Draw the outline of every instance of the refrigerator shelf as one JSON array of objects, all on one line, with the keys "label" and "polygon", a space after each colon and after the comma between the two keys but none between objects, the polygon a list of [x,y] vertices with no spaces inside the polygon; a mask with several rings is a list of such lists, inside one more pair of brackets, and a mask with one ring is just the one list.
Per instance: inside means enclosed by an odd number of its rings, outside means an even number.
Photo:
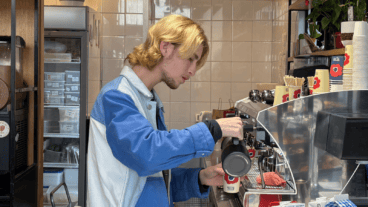
[{"label": "refrigerator shelf", "polygon": [[79,134],[68,134],[52,133],[44,133],[44,137],[53,138],[80,138]]},{"label": "refrigerator shelf", "polygon": [[79,165],[75,163],[58,163],[44,162],[43,165],[44,168],[63,168],[74,169],[78,169],[79,167]]}]

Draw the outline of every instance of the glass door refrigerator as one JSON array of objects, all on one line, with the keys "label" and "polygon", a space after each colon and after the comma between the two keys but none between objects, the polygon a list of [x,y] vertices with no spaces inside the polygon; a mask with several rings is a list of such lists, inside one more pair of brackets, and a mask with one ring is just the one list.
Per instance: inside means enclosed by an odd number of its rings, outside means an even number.
[{"label": "glass door refrigerator", "polygon": [[45,6],[44,13],[44,124],[44,172],[43,176],[44,196],[44,206],[52,206],[52,203],[57,206],[66,206],[70,203],[73,205],[85,206],[86,188],[86,116],[87,112],[86,105],[87,91],[88,35],[88,7],[49,6]]}]

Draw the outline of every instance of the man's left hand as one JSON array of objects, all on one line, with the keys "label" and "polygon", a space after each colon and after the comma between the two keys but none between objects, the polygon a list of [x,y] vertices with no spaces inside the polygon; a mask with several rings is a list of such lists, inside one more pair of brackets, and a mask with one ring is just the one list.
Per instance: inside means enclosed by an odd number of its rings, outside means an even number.
[{"label": "man's left hand", "polygon": [[[223,184],[223,177],[225,174],[225,173],[222,167],[222,163],[221,163],[214,166],[211,166],[207,168],[200,171],[199,175],[200,181],[202,185],[213,186],[222,186]],[[243,181],[245,177],[241,177],[241,181]]]}]

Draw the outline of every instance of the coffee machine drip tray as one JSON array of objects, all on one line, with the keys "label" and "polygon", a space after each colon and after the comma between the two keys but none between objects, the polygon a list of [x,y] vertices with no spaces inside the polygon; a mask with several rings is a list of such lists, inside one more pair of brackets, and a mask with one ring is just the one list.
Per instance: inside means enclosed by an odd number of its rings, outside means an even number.
[{"label": "coffee machine drip tray", "polygon": [[[267,185],[266,184],[264,189],[262,188],[262,184],[257,182],[257,177],[261,176],[260,175],[260,171],[258,165],[258,158],[254,158],[252,161],[252,165],[251,170],[247,173],[246,178],[242,183],[242,187],[244,191],[244,193],[257,194],[295,194],[295,186],[289,176],[283,176],[278,172],[277,171],[274,173],[282,179],[286,181],[285,185],[279,186],[275,186]],[[280,166],[282,166],[286,164],[285,162],[284,164],[280,164]]]}]

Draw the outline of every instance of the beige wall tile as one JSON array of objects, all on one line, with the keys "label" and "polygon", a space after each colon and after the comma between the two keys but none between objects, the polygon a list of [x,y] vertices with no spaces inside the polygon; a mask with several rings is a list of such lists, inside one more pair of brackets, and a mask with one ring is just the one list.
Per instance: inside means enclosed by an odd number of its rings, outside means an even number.
[{"label": "beige wall tile", "polygon": [[219,101],[219,97],[220,98],[224,101],[228,101],[226,100],[230,99],[231,89],[231,83],[213,82],[211,82],[211,102],[215,102]]},{"label": "beige wall tile", "polygon": [[[170,122],[170,112],[171,106],[170,102],[162,102],[164,106],[164,112],[165,110],[164,115],[165,123],[168,122]],[[161,102],[162,100],[160,96]]]},{"label": "beige wall tile", "polygon": [[230,106],[229,100],[223,100],[222,98],[222,104],[221,102],[220,104],[218,99],[217,102],[211,102],[211,107],[210,111],[213,111],[213,109],[218,109],[223,110],[228,109],[233,106],[233,102]]},{"label": "beige wall tile", "polygon": [[253,22],[251,21],[232,21],[233,26],[232,27],[233,32],[232,34],[233,36],[232,41],[241,42],[245,42],[252,41],[253,26]]},{"label": "beige wall tile", "polygon": [[211,86],[210,82],[191,82],[191,99],[190,97],[191,102],[210,102],[210,98]]},{"label": "beige wall tile", "polygon": [[[284,44],[281,42],[272,42],[272,61],[279,61],[283,53],[284,54],[285,52],[283,46]],[[285,48],[286,50],[286,47]]]},{"label": "beige wall tile", "polygon": [[211,10],[211,0],[195,0],[197,1],[192,1],[192,19],[197,20],[211,20],[212,13]]},{"label": "beige wall tile", "polygon": [[227,82],[231,81],[231,62],[211,62],[211,82]]},{"label": "beige wall tile", "polygon": [[191,79],[190,78],[191,82],[200,81],[208,81],[208,83],[211,79],[211,62],[207,61],[203,67],[196,72],[195,77],[194,75]]},{"label": "beige wall tile", "polygon": [[[89,25],[91,26],[93,33],[91,34],[91,38],[90,43],[92,44],[88,44],[89,56],[89,58],[100,58],[100,54],[102,46],[101,42],[102,22],[102,14],[100,13],[89,13]],[[98,26],[96,25],[98,25],[97,21],[99,21],[100,25]]]},{"label": "beige wall tile", "polygon": [[110,82],[111,81],[102,81],[102,85],[101,88],[103,88],[106,84]]},{"label": "beige wall tile", "polygon": [[154,14],[156,19],[160,19],[167,15],[171,14],[170,0],[160,0],[158,1],[152,1],[152,2],[155,6],[155,14]]},{"label": "beige wall tile", "polygon": [[101,65],[100,64],[100,58],[89,58],[88,71],[88,80],[91,81],[98,81],[102,80],[100,78],[101,71],[100,70]]},{"label": "beige wall tile", "polygon": [[102,80],[105,81],[110,81],[118,77],[119,76],[124,65],[123,63],[123,59],[102,59],[102,69],[101,67],[102,73]]},{"label": "beige wall tile", "polygon": [[231,0],[212,0],[212,20],[231,20],[232,18],[232,11]]},{"label": "beige wall tile", "polygon": [[103,26],[102,24],[103,30],[103,35],[106,36],[123,36],[125,33],[125,15],[123,14],[105,14],[107,13],[103,14]]},{"label": "beige wall tile", "polygon": [[243,61],[241,62],[247,61],[251,61],[252,59],[253,54],[252,51],[252,43],[250,42],[233,42],[232,45],[233,46],[232,61]]},{"label": "beige wall tile", "polygon": [[88,110],[87,115],[90,116],[92,110],[94,105],[94,103],[89,103],[87,104]]},{"label": "beige wall tile", "polygon": [[267,61],[271,61],[271,42],[252,42],[252,61],[262,62]]},{"label": "beige wall tile", "polygon": [[284,73],[285,75],[286,68],[280,68],[280,66],[279,62],[272,62],[271,82],[274,83],[282,83],[282,84],[284,83],[283,79]]},{"label": "beige wall tile", "polygon": [[178,89],[172,90],[170,90],[170,101],[173,102],[190,102],[191,98],[190,93],[191,92],[190,87],[191,86],[190,82],[186,81],[184,84],[180,85]]},{"label": "beige wall tile", "polygon": [[272,20],[273,14],[272,5],[272,1],[253,1],[253,19],[256,20]]},{"label": "beige wall tile", "polygon": [[170,109],[171,107],[170,116],[170,122],[177,122],[190,123],[190,102],[171,102],[171,104]]},{"label": "beige wall tile", "polygon": [[181,130],[187,128],[191,126],[191,123],[187,122],[170,122],[170,129],[174,129]]},{"label": "beige wall tile", "polygon": [[252,66],[251,62],[232,62],[231,79],[231,81],[232,83],[237,82],[251,82],[252,74]]},{"label": "beige wall tile", "polygon": [[286,13],[277,18],[277,20],[282,21],[288,21],[288,14]]},{"label": "beige wall tile", "polygon": [[253,3],[256,1],[234,1],[232,2],[233,10],[233,20],[252,20],[253,18]]},{"label": "beige wall tile", "polygon": [[145,0],[126,0],[126,13],[143,13],[143,1]]},{"label": "beige wall tile", "polygon": [[90,9],[90,11],[97,12],[102,12],[102,0],[85,0],[84,5],[84,6],[88,6]]},{"label": "beige wall tile", "polygon": [[95,102],[100,91],[100,81],[89,81],[88,88],[88,103],[93,103]]},{"label": "beige wall tile", "polygon": [[130,53],[134,51],[134,47],[135,47],[143,43],[143,38],[136,38],[130,37],[126,37],[125,40],[125,56],[126,56]]},{"label": "beige wall tile", "polygon": [[209,42],[210,41],[212,40],[212,34],[211,23],[212,25],[211,21],[207,21],[197,20],[195,21],[201,26],[204,31],[204,33],[206,36]]},{"label": "beige wall tile", "polygon": [[109,1],[104,0],[103,2],[102,0],[102,12],[111,13],[125,13],[125,0],[107,0]]},{"label": "beige wall tile", "polygon": [[212,41],[231,41],[232,39],[232,26],[231,21],[212,21]]},{"label": "beige wall tile", "polygon": [[126,18],[125,33],[126,36],[139,37],[143,37],[143,14],[126,14]]},{"label": "beige wall tile", "polygon": [[231,99],[235,102],[244,98],[245,98],[249,96],[249,92],[252,88],[251,85],[253,84],[249,83],[232,83],[231,90]]},{"label": "beige wall tile", "polygon": [[170,122],[166,122],[165,124],[167,128],[168,131],[170,131],[171,127],[170,126]]},{"label": "beige wall tile", "polygon": [[162,102],[170,102],[170,88],[163,82],[161,82],[157,84],[154,88],[159,97]]},{"label": "beige wall tile", "polygon": [[177,14],[191,18],[191,0],[170,0],[171,4],[171,13],[173,14]]},{"label": "beige wall tile", "polygon": [[191,124],[195,124],[196,122],[196,114],[198,114],[202,111],[209,111],[211,110],[211,106],[210,102],[202,103],[204,102],[191,102],[191,114],[190,116],[191,120]]},{"label": "beige wall tile", "polygon": [[258,83],[252,83],[252,89],[257,89],[258,91],[257,84]]},{"label": "beige wall tile", "polygon": [[273,35],[272,26],[272,21],[253,21],[253,41],[263,41],[261,42],[270,41],[271,43],[272,39],[272,33]]},{"label": "beige wall tile", "polygon": [[272,34],[273,36],[272,41],[277,42],[281,42],[283,34],[286,34],[287,36],[287,22],[283,21],[273,21],[273,25]]},{"label": "beige wall tile", "polygon": [[252,83],[270,83],[271,81],[271,62],[252,62]]},{"label": "beige wall tile", "polygon": [[212,61],[231,61],[232,56],[231,54],[232,50],[231,49],[232,47],[231,42],[213,42],[211,43],[212,47],[212,51],[211,49],[212,55]]},{"label": "beige wall tile", "polygon": [[124,37],[122,36],[110,36],[106,37],[102,37],[102,58],[119,59],[125,58],[124,49]]}]

